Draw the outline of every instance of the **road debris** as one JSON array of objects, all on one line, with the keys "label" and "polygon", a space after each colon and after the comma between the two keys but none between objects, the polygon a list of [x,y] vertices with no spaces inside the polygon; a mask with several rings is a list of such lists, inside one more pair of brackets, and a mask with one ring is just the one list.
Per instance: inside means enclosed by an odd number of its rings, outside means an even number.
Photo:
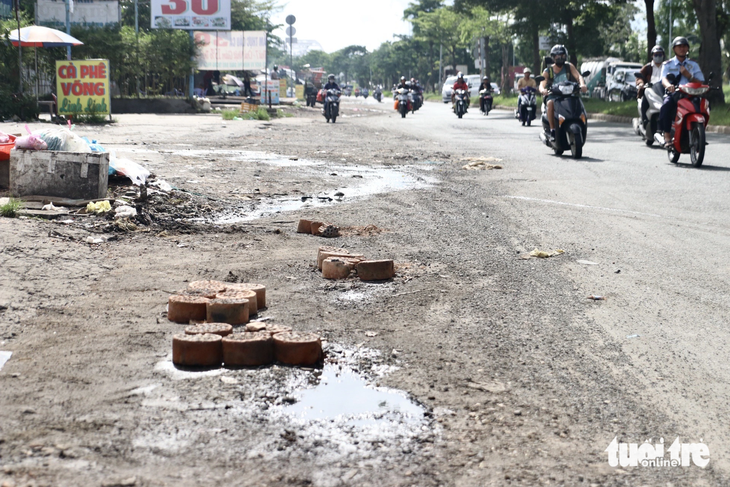
[{"label": "road debris", "polygon": [[590,300],[599,301],[606,300],[606,297],[601,295],[591,295],[586,298]]},{"label": "road debris", "polygon": [[563,254],[565,250],[557,249],[553,251],[544,251],[536,248],[530,252],[529,256],[539,258],[547,258]]}]

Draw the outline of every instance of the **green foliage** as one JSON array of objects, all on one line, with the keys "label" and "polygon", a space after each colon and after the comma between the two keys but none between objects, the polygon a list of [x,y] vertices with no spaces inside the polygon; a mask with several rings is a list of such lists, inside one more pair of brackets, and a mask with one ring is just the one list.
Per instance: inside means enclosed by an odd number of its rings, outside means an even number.
[{"label": "green foliage", "polygon": [[9,218],[13,218],[17,216],[19,210],[23,208],[23,204],[22,201],[12,198],[5,204],[0,206],[0,215]]},{"label": "green foliage", "polygon": [[5,120],[12,118],[13,116],[17,116],[23,120],[33,120],[38,118],[39,110],[35,97],[27,93],[22,95],[13,91],[5,91],[0,86],[0,119]]},{"label": "green foliage", "polygon": [[289,118],[294,116],[292,113],[286,112],[285,111],[281,109],[277,109],[276,112],[276,116],[279,118]]},{"label": "green foliage", "polygon": [[221,112],[222,118],[225,120],[233,120],[234,118],[239,116],[239,110],[231,109],[226,109]]}]

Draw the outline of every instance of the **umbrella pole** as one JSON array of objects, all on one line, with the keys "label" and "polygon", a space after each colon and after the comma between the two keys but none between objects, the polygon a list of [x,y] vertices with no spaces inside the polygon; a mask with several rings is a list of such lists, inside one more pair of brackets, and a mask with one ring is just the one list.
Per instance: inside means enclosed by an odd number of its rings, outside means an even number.
[{"label": "umbrella pole", "polygon": [[35,61],[35,83],[36,99],[37,103],[39,98],[38,94],[39,90],[38,79],[38,62],[37,51],[37,47],[34,47]]},{"label": "umbrella pole", "polygon": [[16,0],[15,5],[15,12],[16,20],[18,28],[18,63],[19,85],[19,91],[22,95],[23,92],[22,73],[22,49],[21,45],[22,43],[20,30],[19,9],[19,1],[21,0]]}]

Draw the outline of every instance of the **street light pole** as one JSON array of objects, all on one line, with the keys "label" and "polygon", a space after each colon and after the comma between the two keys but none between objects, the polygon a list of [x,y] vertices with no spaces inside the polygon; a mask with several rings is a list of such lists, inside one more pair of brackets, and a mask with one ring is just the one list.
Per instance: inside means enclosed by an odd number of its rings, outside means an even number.
[{"label": "street light pole", "polygon": [[669,46],[668,52],[672,53],[672,45],[671,47],[672,39],[672,23],[673,25],[672,16],[672,0],[669,0],[669,37],[668,41],[669,43],[668,48]]}]

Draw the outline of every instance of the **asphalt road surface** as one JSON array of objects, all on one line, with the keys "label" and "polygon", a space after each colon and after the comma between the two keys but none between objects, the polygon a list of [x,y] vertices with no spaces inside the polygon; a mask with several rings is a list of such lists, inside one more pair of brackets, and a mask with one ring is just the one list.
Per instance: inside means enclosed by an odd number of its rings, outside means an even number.
[{"label": "asphalt road surface", "polygon": [[[120,115],[116,125],[75,129],[125,157],[141,162],[176,189],[165,193],[151,187],[149,200],[135,202],[141,215],[130,223],[103,216],[64,217],[64,222],[0,217],[0,351],[14,353],[0,369],[0,486],[312,485],[331,486],[674,485],[713,486],[730,484],[730,369],[728,365],[730,137],[711,133],[703,168],[669,163],[663,150],[647,148],[628,125],[590,121],[582,160],[556,156],[538,140],[539,126],[523,127],[506,111],[494,110],[487,118],[473,108],[461,121],[443,103],[430,103],[402,120],[391,103],[349,98],[336,124],[326,124],[318,109],[295,109],[295,117],[264,122],[222,121],[219,115]],[[182,327],[165,319],[168,295],[197,279],[266,283],[268,308],[261,314],[277,323],[320,334],[327,343],[325,368],[217,369],[201,373],[174,369],[169,344]],[[312,264],[318,247],[329,244],[397,263],[397,278],[381,283],[325,280]],[[612,466],[609,462],[613,438],[617,443],[664,445],[666,461],[676,438],[693,451],[687,466]],[[348,230],[330,240],[295,232],[299,217],[334,223]],[[291,413],[374,403],[365,416],[325,415],[310,422]],[[136,188],[116,182],[114,198],[133,200]],[[503,169],[464,170],[476,157]],[[533,249],[564,252],[545,259],[528,257]],[[409,420],[387,408],[390,401],[414,415]],[[6,124],[8,133],[23,131],[18,124]]]}]

